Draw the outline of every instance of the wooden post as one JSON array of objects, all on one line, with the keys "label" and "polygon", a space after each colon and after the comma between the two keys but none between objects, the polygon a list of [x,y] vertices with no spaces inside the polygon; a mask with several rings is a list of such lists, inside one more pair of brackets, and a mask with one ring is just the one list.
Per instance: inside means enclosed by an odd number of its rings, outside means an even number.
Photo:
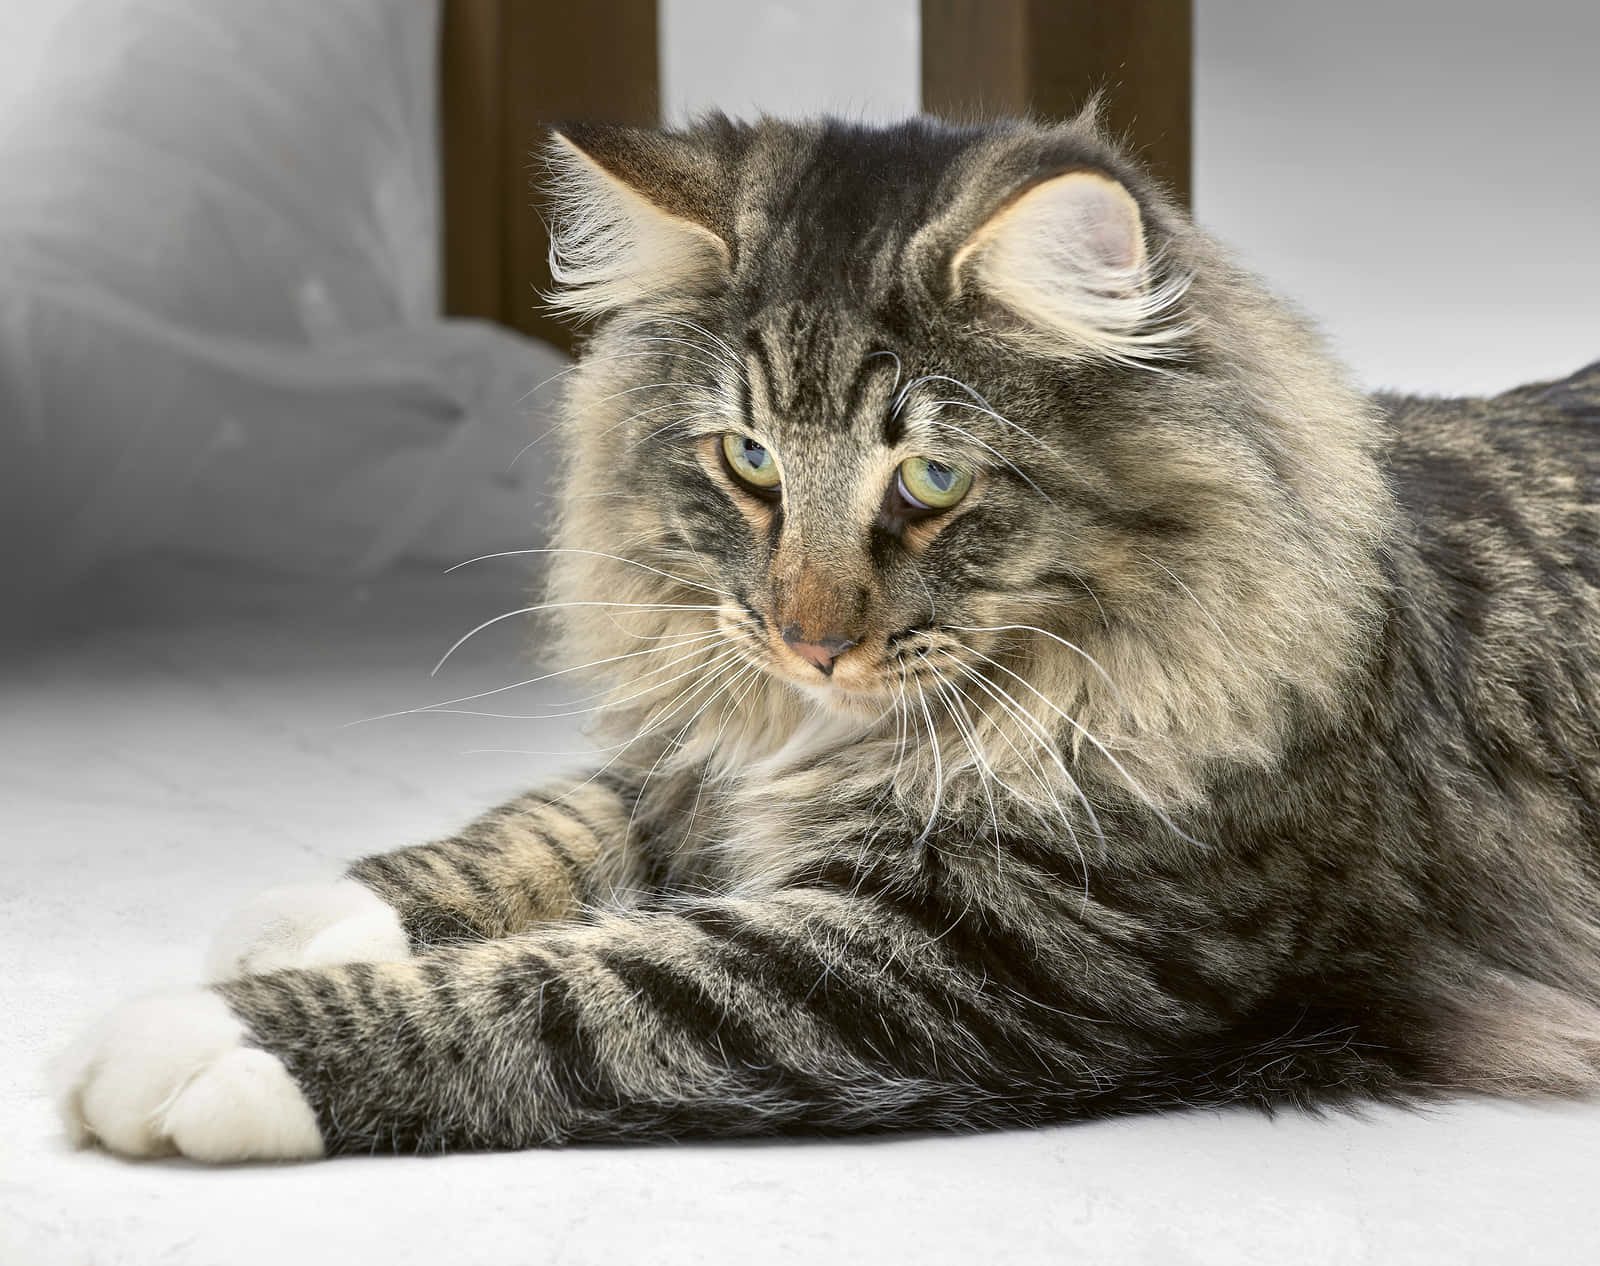
[{"label": "wooden post", "polygon": [[443,161],[445,312],[493,319],[568,349],[572,332],[543,312],[537,293],[549,284],[547,231],[536,204],[537,156],[549,124],[571,119],[653,125],[660,121],[657,0],[586,0],[578,4],[541,0],[447,0],[441,43],[441,139]]},{"label": "wooden post", "polygon": [[1155,175],[1187,205],[1191,196],[1192,0],[921,0],[923,109],[958,120],[1026,113],[1048,120],[1069,117],[1097,88],[1105,91],[1106,121],[1115,135],[1127,133]]}]

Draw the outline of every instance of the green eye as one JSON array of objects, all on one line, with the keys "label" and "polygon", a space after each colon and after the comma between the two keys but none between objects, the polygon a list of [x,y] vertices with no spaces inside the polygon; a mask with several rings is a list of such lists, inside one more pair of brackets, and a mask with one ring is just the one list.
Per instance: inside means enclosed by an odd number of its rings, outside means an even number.
[{"label": "green eye", "polygon": [[920,457],[912,457],[901,463],[898,472],[899,489],[904,498],[914,506],[925,509],[947,509],[959,503],[969,490],[973,481],[971,472]]},{"label": "green eye", "polygon": [[725,433],[721,441],[723,455],[733,473],[741,480],[759,490],[769,491],[777,488],[780,482],[780,475],[774,459],[768,449],[749,437],[734,433]]}]

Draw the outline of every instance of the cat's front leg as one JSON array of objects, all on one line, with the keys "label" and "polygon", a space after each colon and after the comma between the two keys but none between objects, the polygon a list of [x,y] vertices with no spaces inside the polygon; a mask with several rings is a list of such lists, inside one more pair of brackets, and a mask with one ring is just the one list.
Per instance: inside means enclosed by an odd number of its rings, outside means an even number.
[{"label": "cat's front leg", "polygon": [[[528,793],[480,818],[455,837],[362,860],[339,883],[273,890],[252,901],[222,928],[207,959],[211,979],[223,981],[265,976],[285,996],[313,976],[284,969],[331,968],[340,964],[400,964],[431,945],[502,937],[574,917],[582,905],[621,887],[642,884],[648,868],[627,843],[633,801],[626,782],[596,779],[563,783]],[[213,989],[193,989],[131,1002],[98,1022],[61,1061],[57,1074],[61,1111],[70,1136],[136,1157],[180,1153],[199,1160],[298,1159],[321,1155],[323,1145],[307,1099],[278,1056],[252,1043],[240,1018]],[[322,1021],[337,1022],[323,988],[305,1002]]]},{"label": "cat's front leg", "polygon": [[[238,1044],[255,1044],[291,1077],[302,1098],[270,1117],[267,1097],[250,1087],[209,1109],[234,1134],[194,1149],[182,1129],[193,1062],[175,1051],[163,1073],[180,1118],[152,1117],[163,1082],[123,1063],[139,1054],[133,1044],[104,1046],[66,1103],[83,1133],[136,1155],[171,1147],[199,1159],[263,1155],[313,1113],[326,1153],[527,1147],[564,1141],[766,1133],[789,1129],[965,1128],[1063,1115],[1110,1080],[1144,1040],[1093,1002],[1054,989],[1048,1005],[1034,1003],[990,962],[969,960],[950,928],[960,909],[912,913],[841,887],[795,890],[756,900],[700,900],[671,911],[637,912],[440,950],[397,964],[358,964],[245,978],[215,988],[244,1026]],[[155,1124],[132,1132],[124,1124],[129,1098]],[[229,1047],[192,1084],[215,1090],[209,1070],[237,1060]]]},{"label": "cat's front leg", "polygon": [[270,889],[230,916],[214,939],[206,960],[208,979],[225,980],[287,968],[404,960],[417,948],[443,943],[511,935],[538,924],[572,918],[581,904],[636,881],[643,869],[625,838],[632,804],[629,786],[620,780],[562,782],[525,794],[483,816],[453,837],[362,859],[337,883]]}]

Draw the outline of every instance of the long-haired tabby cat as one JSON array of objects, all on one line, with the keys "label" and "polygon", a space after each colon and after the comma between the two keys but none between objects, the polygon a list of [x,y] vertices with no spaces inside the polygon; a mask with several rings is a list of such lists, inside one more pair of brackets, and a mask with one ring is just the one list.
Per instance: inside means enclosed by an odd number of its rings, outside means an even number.
[{"label": "long-haired tabby cat", "polygon": [[734,124],[716,116],[680,133],[575,127],[554,139],[556,302],[594,322],[565,410],[569,459],[551,592],[562,647],[600,676],[617,745],[605,767],[526,793],[449,839],[359,861],[338,884],[270,894],[223,932],[211,987],[136,1002],[95,1029],[66,1063],[64,1113],[73,1134],[131,1155],[177,1151],[203,1160],[537,1145],[572,1140],[1016,1125],[1186,1105],[1304,1106],[1468,1092],[1583,1093],[1600,1070],[1600,368],[1482,401],[1368,397],[1356,392],[1310,330],[1234,265],[1094,125]]}]

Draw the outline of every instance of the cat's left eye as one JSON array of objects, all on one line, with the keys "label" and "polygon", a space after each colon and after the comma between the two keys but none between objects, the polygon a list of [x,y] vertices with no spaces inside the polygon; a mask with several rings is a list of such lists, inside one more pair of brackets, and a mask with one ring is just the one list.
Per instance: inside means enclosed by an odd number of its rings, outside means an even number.
[{"label": "cat's left eye", "polygon": [[962,500],[970,489],[974,478],[970,471],[922,457],[911,457],[901,463],[897,473],[898,489],[902,497],[914,508],[925,510],[941,510],[951,508]]},{"label": "cat's left eye", "polygon": [[728,468],[734,476],[757,492],[770,496],[775,494],[781,479],[775,459],[768,449],[750,437],[731,432],[723,435],[721,442],[721,451]]}]

